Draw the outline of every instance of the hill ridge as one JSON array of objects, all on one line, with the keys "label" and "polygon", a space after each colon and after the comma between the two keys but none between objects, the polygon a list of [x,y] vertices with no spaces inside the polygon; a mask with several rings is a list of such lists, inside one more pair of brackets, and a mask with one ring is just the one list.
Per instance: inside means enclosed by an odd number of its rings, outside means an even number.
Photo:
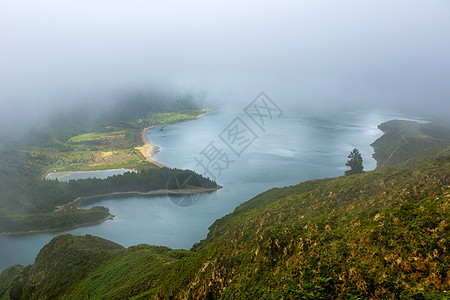
[{"label": "hill ridge", "polygon": [[[56,296],[71,299],[77,299],[90,297],[108,299],[130,298],[143,299],[206,299],[215,298],[230,299],[239,294],[242,299],[304,298],[308,299],[391,298],[441,299],[447,296],[450,283],[450,223],[450,148],[429,150],[437,155],[431,161],[415,163],[418,157],[413,157],[404,166],[384,168],[357,175],[309,181],[290,187],[270,189],[237,207],[234,212],[218,220],[211,225],[207,238],[194,246],[191,251],[177,250],[144,245],[111,251],[111,255],[99,265],[86,271],[86,275]],[[49,282],[45,276],[39,283],[33,280],[39,274],[36,264],[25,268],[10,286],[11,298],[46,298],[44,291],[51,290],[60,285],[59,279]],[[60,264],[46,271],[55,272],[72,261],[63,258]],[[50,251],[45,260],[54,261]],[[57,236],[54,243],[64,245]],[[80,240],[88,237],[73,237]]]}]

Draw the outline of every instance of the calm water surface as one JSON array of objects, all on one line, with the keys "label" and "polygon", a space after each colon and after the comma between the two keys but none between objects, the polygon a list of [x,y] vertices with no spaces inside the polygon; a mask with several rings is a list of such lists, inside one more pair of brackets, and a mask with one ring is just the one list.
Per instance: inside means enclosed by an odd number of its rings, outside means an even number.
[{"label": "calm water surface", "polygon": [[95,170],[97,171],[81,171],[71,172],[73,171],[65,172],[54,172],[47,174],[46,179],[50,179],[53,180],[58,179],[59,181],[63,181],[68,182],[66,181],[74,180],[92,178],[104,179],[111,176],[117,175],[121,175],[127,172],[134,172],[134,170],[127,169],[121,168],[123,169]]},{"label": "calm water surface", "polygon": [[[283,187],[311,179],[339,176],[344,173],[348,154],[355,146],[363,155],[365,170],[370,170],[376,168],[376,163],[371,157],[373,150],[369,145],[383,134],[377,129],[377,125],[385,121],[397,118],[409,119],[399,113],[358,111],[345,113],[341,112],[330,115],[311,115],[286,113],[281,117],[272,119],[263,132],[240,111],[234,113],[228,112],[212,113],[194,121],[154,129],[146,133],[151,142],[161,147],[160,153],[155,156],[156,160],[169,167],[186,168],[204,172],[194,159],[210,142],[230,154],[230,159],[234,160],[216,181],[225,188],[214,193],[200,196],[194,206],[180,207],[173,204],[167,196],[147,197],[104,198],[88,206],[100,205],[108,207],[115,218],[98,225],[54,233],[37,234],[22,236],[0,236],[0,271],[13,264],[32,264],[38,251],[56,235],[67,233],[78,235],[90,234],[100,236],[126,246],[144,243],[188,249],[195,243],[205,238],[209,227],[215,220],[233,211],[235,207],[262,192],[273,187]],[[237,115],[259,136],[238,158],[221,141],[218,136]]]}]

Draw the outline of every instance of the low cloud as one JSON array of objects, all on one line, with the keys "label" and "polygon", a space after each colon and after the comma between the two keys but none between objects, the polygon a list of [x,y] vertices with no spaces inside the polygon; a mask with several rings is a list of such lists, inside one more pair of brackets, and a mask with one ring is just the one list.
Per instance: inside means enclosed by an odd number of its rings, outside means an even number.
[{"label": "low cloud", "polygon": [[450,3],[446,1],[320,1],[261,1],[252,3],[244,1],[211,2],[203,1],[62,1],[45,0],[37,2],[4,0],[0,4],[0,85],[1,117],[4,123],[12,124],[19,118],[32,119],[74,103],[98,103],[106,105],[125,90],[146,89],[152,86],[164,86],[170,90],[202,89],[206,92],[211,103],[221,105],[246,103],[262,90],[291,108],[328,109],[332,107],[392,108],[431,115],[442,116],[449,111],[450,47],[447,30],[450,26]]}]

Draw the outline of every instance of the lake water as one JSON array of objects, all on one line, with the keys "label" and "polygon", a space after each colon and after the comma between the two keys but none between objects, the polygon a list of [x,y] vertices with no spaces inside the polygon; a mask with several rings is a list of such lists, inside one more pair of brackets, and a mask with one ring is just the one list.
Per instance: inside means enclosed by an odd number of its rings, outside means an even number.
[{"label": "lake water", "polygon": [[95,170],[97,171],[80,171],[54,172],[47,174],[46,179],[63,181],[65,182],[73,180],[92,178],[104,179],[111,176],[117,175],[121,175],[127,172],[136,172],[133,170],[127,169],[121,168],[123,169]]},{"label": "lake water", "polygon": [[[233,211],[235,207],[262,192],[273,187],[281,187],[296,184],[305,180],[343,175],[348,154],[355,146],[363,155],[365,170],[370,170],[376,168],[376,163],[371,157],[373,150],[369,145],[383,134],[377,129],[377,125],[385,121],[397,118],[409,119],[399,113],[377,111],[337,112],[331,115],[312,115],[297,113],[288,113],[267,121],[266,126],[261,129],[241,111],[215,113],[209,114],[197,120],[154,129],[148,132],[148,137],[152,143],[161,147],[159,152],[154,158],[159,162],[169,167],[188,168],[203,173],[204,169],[195,160],[208,145],[213,145],[228,155],[230,162],[217,181],[224,188],[216,192],[199,196],[194,205],[186,207],[178,207],[166,196],[142,197],[131,196],[122,198],[103,198],[88,206],[101,205],[108,207],[115,218],[98,225],[54,233],[37,234],[22,236],[0,236],[0,271],[13,264],[31,264],[39,250],[55,236],[64,233],[79,235],[92,234],[129,246],[143,243],[188,249],[195,243],[205,238],[209,227],[215,220]],[[218,137],[237,116],[258,136],[247,148],[238,156]]]}]

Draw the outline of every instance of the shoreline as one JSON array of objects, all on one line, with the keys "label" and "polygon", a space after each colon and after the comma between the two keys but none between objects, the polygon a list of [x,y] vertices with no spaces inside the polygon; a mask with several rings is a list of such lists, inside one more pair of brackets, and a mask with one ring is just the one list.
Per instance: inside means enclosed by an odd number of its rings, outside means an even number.
[{"label": "shoreline", "polygon": [[66,204],[57,207],[54,211],[55,212],[61,211],[67,208],[85,200],[104,197],[113,196],[124,196],[128,195],[147,196],[155,196],[171,194],[192,194],[213,192],[219,190],[224,187],[217,185],[217,187],[213,188],[186,189],[182,189],[174,190],[165,189],[151,190],[147,192],[132,191],[124,192],[116,192],[104,194],[100,194],[91,196],[79,197],[72,201]]},{"label": "shoreline", "polygon": [[128,170],[124,172],[135,172],[137,171],[133,169],[129,169],[121,168],[119,169],[108,169],[102,170],[82,171],[62,171],[52,172],[48,173],[45,177],[46,180],[54,180],[56,179],[61,180],[62,177],[65,177],[75,173],[85,173],[90,172],[94,173],[95,172],[114,171],[117,171]]},{"label": "shoreline", "polygon": [[195,119],[181,121],[169,124],[155,125],[150,126],[143,129],[141,133],[141,137],[144,143],[144,145],[139,147],[135,147],[135,149],[140,151],[147,161],[161,168],[166,166],[162,164],[153,159],[153,155],[154,157],[159,151],[160,147],[156,145],[151,144],[149,140],[147,138],[147,131],[154,128],[166,126],[179,124],[181,123],[193,121],[198,119],[206,114],[215,112],[217,111],[210,111],[201,114],[194,118]]},{"label": "shoreline", "polygon": [[144,128],[141,133],[141,137],[144,143],[144,145],[143,146],[135,147],[135,149],[140,151],[143,156],[144,156],[145,160],[155,165],[160,168],[164,167],[166,167],[151,158],[159,152],[159,147],[150,143],[146,137],[147,130],[162,126],[166,126],[164,125],[155,125]]},{"label": "shoreline", "polygon": [[0,233],[0,236],[11,236],[28,235],[46,233],[58,232],[63,231],[75,229],[77,228],[91,226],[100,224],[108,220],[112,220],[115,216],[109,213],[109,215],[108,216],[101,220],[84,223],[68,227],[60,228],[49,229],[37,230],[33,230],[21,232],[4,232]]},{"label": "shoreline", "polygon": [[[53,211],[61,211],[69,207],[85,200],[110,196],[124,196],[128,195],[149,196],[155,196],[171,194],[187,194],[208,193],[213,192],[219,190],[224,187],[217,185],[217,187],[213,188],[187,189],[171,190],[166,189],[154,190],[147,192],[130,191],[128,192],[116,192],[105,194],[96,195],[83,197],[79,197],[71,202],[61,206],[59,206]],[[115,216],[110,213],[108,216],[101,220],[95,221],[79,224],[69,227],[48,229],[38,230],[32,230],[24,232],[1,232],[0,236],[8,236],[27,235],[56,232],[70,230],[75,229],[81,227],[85,227],[100,224],[108,220],[113,220]]]}]

